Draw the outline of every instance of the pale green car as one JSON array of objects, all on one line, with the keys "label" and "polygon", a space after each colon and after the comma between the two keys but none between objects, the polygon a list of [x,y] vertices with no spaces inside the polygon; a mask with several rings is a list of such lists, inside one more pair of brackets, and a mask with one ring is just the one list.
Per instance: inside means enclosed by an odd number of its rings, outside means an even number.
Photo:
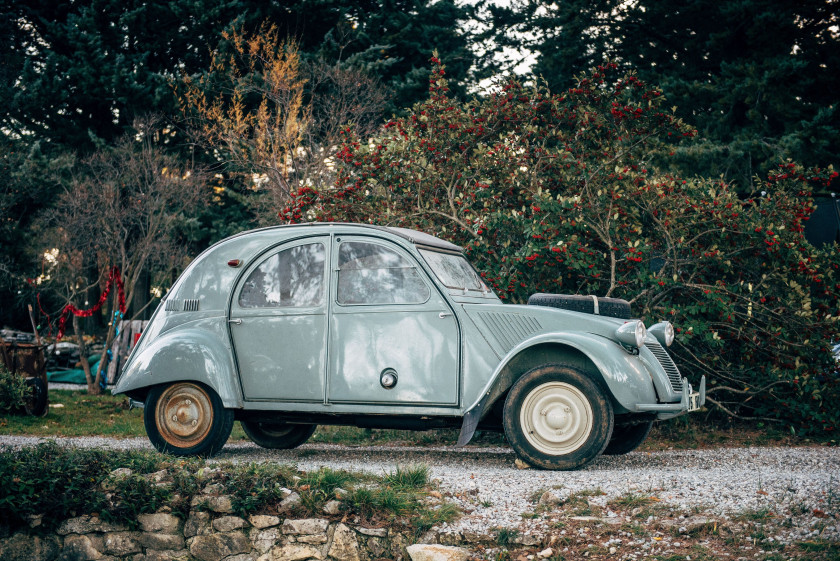
[{"label": "pale green car", "polygon": [[673,327],[666,321],[646,329],[641,321],[629,318],[629,306],[625,301],[584,296],[534,295],[528,305],[504,305],[482,280],[455,245],[420,232],[397,228],[347,224],[309,224],[256,229],[221,241],[195,259],[165,296],[126,364],[114,390],[144,403],[145,426],[151,442],[160,450],[181,455],[210,455],[222,449],[236,418],[253,441],[266,448],[292,448],[305,442],[319,424],[424,430],[460,426],[459,446],[469,442],[477,428],[503,431],[514,450],[527,464],[550,469],[577,469],[601,455],[631,452],[645,439],[653,422],[700,408],[705,400],[705,379],[695,393],[664,350],[673,340]]}]

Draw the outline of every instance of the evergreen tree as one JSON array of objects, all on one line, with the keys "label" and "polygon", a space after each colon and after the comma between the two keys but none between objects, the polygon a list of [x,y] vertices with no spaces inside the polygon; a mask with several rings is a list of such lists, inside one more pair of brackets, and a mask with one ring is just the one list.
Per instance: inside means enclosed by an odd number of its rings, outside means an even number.
[{"label": "evergreen tree", "polygon": [[637,69],[640,78],[660,85],[678,116],[698,127],[701,142],[677,152],[676,171],[686,175],[717,176],[721,174],[747,191],[753,174],[764,173],[781,160],[790,159],[812,166],[825,166],[835,161],[840,150],[840,38],[837,28],[838,0],[803,0],[797,3],[778,0],[744,0],[733,2],[698,0],[687,2],[640,0],[629,2],[614,0],[543,2],[536,0],[523,0],[512,7],[492,10],[497,29],[506,29],[505,36],[522,38],[537,57],[533,72],[544,77],[555,92],[571,85],[576,75],[608,58],[628,69]]},{"label": "evergreen tree", "polygon": [[425,95],[425,66],[435,46],[447,54],[443,59],[461,71],[473,64],[467,42],[457,25],[468,15],[465,8],[456,7],[453,0],[370,0],[356,3],[345,0],[299,0],[279,3],[254,0],[148,2],[137,0],[82,0],[70,3],[57,0],[14,0],[0,9],[0,59],[0,126],[5,131],[53,142],[76,150],[91,151],[99,141],[111,142],[129,129],[135,117],[152,112],[171,114],[177,110],[170,82],[179,76],[204,71],[224,29],[239,28],[252,33],[264,22],[275,25],[283,36],[296,37],[304,53],[333,63],[341,60],[365,69],[395,93],[393,108],[411,105]]}]

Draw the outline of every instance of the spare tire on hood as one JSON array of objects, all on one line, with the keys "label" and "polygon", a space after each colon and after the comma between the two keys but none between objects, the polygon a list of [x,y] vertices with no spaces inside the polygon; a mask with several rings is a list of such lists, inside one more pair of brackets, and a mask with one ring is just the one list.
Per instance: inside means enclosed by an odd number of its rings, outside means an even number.
[{"label": "spare tire on hood", "polygon": [[630,302],[621,299],[580,295],[568,295],[558,294],[536,293],[529,297],[527,305],[544,306],[591,314],[595,314],[622,319],[629,319],[633,317]]}]

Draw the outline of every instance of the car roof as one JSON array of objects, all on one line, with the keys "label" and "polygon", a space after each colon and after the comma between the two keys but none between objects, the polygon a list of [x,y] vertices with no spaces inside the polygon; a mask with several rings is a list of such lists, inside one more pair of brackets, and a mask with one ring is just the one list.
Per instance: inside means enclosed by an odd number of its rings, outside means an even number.
[{"label": "car roof", "polygon": [[257,231],[263,231],[276,229],[297,228],[313,227],[317,226],[340,227],[348,226],[362,228],[368,228],[386,232],[400,237],[416,245],[436,249],[453,252],[463,253],[463,248],[457,245],[420,231],[404,228],[389,226],[381,226],[372,224],[341,222],[308,222],[307,223],[280,225],[272,226],[241,232],[232,236],[228,239],[245,235]]},{"label": "car roof", "polygon": [[433,248],[443,249],[449,251],[463,252],[463,248],[454,244],[431,235],[420,231],[396,227],[384,226],[386,227],[378,227],[401,237],[417,245],[425,246]]}]

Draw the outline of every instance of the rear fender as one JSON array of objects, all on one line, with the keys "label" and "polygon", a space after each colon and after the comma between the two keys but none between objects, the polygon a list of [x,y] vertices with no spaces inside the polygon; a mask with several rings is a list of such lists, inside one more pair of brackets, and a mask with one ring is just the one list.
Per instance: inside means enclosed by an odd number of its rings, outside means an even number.
[{"label": "rear fender", "polygon": [[132,396],[144,394],[151,386],[179,381],[189,381],[200,382],[212,388],[217,392],[226,408],[241,408],[243,403],[228,344],[217,333],[203,329],[187,329],[174,330],[161,335],[140,350],[140,355],[132,356],[126,370],[121,374],[113,393],[131,393]]},{"label": "rear fender", "polygon": [[633,411],[637,403],[657,403],[657,398],[651,376],[643,362],[609,339],[595,335],[579,333],[554,333],[539,336],[520,343],[505,356],[478,398],[465,413],[458,445],[464,445],[471,439],[479,422],[522,374],[539,365],[551,363],[563,363],[578,369],[592,377],[603,388],[605,395],[611,400],[616,415]]}]

